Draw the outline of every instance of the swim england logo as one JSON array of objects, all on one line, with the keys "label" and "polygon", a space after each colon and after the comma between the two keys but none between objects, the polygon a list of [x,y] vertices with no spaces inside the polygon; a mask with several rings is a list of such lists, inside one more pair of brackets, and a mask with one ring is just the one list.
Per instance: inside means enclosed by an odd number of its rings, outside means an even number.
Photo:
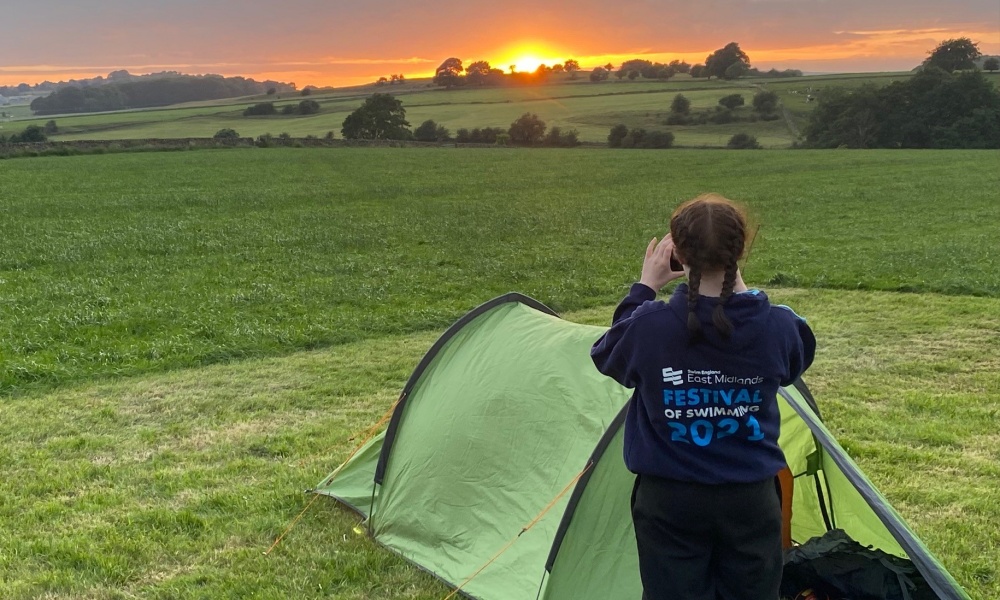
[{"label": "swim england logo", "polygon": [[676,370],[671,367],[662,368],[663,383],[671,383],[676,386],[684,384],[684,370]]}]

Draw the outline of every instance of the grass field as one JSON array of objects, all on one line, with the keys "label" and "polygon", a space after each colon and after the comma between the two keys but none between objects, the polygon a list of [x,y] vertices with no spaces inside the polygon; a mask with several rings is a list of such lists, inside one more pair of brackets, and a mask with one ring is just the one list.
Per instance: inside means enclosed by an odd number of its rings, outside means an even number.
[{"label": "grass field", "polygon": [[[261,554],[309,500],[300,492],[321,480],[354,446],[347,438],[369,426],[390,406],[419,358],[433,342],[436,332],[382,336],[318,351],[149,376],[67,386],[59,390],[7,399],[2,403],[0,509],[0,598],[96,599],[304,598],[441,600],[447,589],[355,532],[356,518],[327,499],[318,501],[271,556]],[[1000,596],[1000,567],[997,563],[1000,444],[995,427],[999,405],[1000,299],[876,292],[776,289],[770,295],[808,315],[821,342],[817,362],[807,376],[829,424],[859,464],[976,600]],[[607,323],[612,306],[567,314],[575,322]]]},{"label": "grass field", "polygon": [[642,152],[578,150],[430,149],[255,149],[72,157],[4,162],[0,175],[3,245],[0,249],[0,391],[203,364],[352,341],[373,336],[442,327],[483,299],[516,289],[545,300],[561,311],[614,302],[637,271],[636,259],[649,237],[662,234],[670,208],[680,200],[711,190],[747,201],[763,225],[746,272],[762,284],[997,295],[997,220],[995,152],[767,152],[752,154],[712,151]]},{"label": "grass field", "polygon": [[[415,127],[430,118],[454,131],[462,127],[506,127],[524,112],[535,112],[550,126],[578,130],[581,141],[605,143],[609,129],[616,124],[675,132],[677,145],[691,147],[722,147],[734,133],[745,132],[756,136],[763,145],[774,148],[790,146],[796,138],[785,120],[731,123],[726,125],[668,126],[664,123],[674,96],[681,92],[690,99],[694,110],[714,109],[719,98],[730,93],[743,93],[748,106],[738,111],[744,118],[750,115],[751,96],[764,86],[779,93],[795,128],[800,133],[814,104],[806,102],[807,95],[828,87],[856,87],[867,83],[884,84],[910,76],[906,73],[870,73],[866,74],[812,76],[795,78],[725,81],[692,79],[682,74],[667,82],[609,81],[594,85],[584,77],[576,81],[556,78],[552,84],[525,87],[445,90],[428,85],[427,80],[413,81],[401,86],[345,88],[318,92],[309,97],[321,103],[321,113],[309,116],[242,117],[242,110],[255,102],[274,101],[278,107],[303,100],[299,95],[265,96],[196,103],[163,108],[83,115],[29,117],[21,106],[14,109],[16,120],[3,126],[14,133],[31,124],[41,125],[53,118],[60,129],[55,140],[86,140],[209,137],[222,128],[232,128],[245,137],[285,133],[294,137],[321,136],[332,130],[339,137],[344,118],[361,104],[363,98],[374,92],[394,93],[404,102],[409,122]],[[1000,74],[988,75],[995,81],[1000,81]]]},{"label": "grass field", "polygon": [[347,439],[373,422],[392,403],[415,364],[444,327],[481,301],[511,290],[528,293],[580,322],[603,323],[637,271],[646,240],[662,233],[671,206],[700,192],[715,191],[747,202],[762,226],[745,271],[747,279],[808,316],[821,342],[816,364],[807,376],[832,431],[975,599],[1000,598],[997,417],[1000,410],[1000,301],[997,151],[788,152],[387,149],[259,149],[103,155],[0,162],[0,395],[2,492],[0,496],[0,598],[238,598],[242,597],[443,598],[445,588],[353,533],[354,518],[328,503],[319,502],[280,548],[267,559],[260,554],[308,500],[301,494],[337,465],[353,445]]}]

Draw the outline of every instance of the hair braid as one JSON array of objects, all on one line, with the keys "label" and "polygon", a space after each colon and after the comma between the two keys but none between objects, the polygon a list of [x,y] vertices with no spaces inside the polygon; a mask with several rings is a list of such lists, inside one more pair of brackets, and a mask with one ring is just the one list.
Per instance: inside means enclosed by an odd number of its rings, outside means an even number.
[{"label": "hair braid", "polygon": [[727,339],[732,335],[733,325],[731,321],[725,313],[724,308],[725,305],[733,294],[738,266],[735,261],[725,268],[722,290],[717,304],[713,312],[713,323],[720,334],[723,338]]},{"label": "hair braid", "polygon": [[697,266],[691,266],[689,270],[687,299],[688,311],[687,323],[689,334],[689,342],[693,343],[697,341],[701,338],[703,333],[701,324],[696,312],[697,303],[698,301],[701,276],[701,268]]},{"label": "hair braid", "polygon": [[744,229],[739,222],[730,221],[728,227],[733,230],[726,237],[728,241],[725,245],[725,261],[723,283],[719,299],[713,313],[713,323],[722,337],[727,339],[732,335],[733,325],[731,321],[725,313],[724,307],[733,294],[738,268],[738,261],[743,252],[744,246]]}]

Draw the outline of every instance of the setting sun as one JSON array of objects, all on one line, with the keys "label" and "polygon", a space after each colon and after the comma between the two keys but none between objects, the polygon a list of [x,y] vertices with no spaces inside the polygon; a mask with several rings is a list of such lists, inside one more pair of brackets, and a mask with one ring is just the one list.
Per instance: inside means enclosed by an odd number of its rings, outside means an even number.
[{"label": "setting sun", "polygon": [[519,72],[533,72],[542,64],[546,64],[550,66],[559,61],[546,61],[537,57],[528,55],[529,56],[522,56],[514,59],[509,63]]},{"label": "setting sun", "polygon": [[507,71],[512,67],[519,72],[533,72],[542,64],[550,66],[564,62],[565,58],[558,58],[562,52],[548,47],[545,43],[523,43],[501,50],[496,54],[502,58],[492,62],[495,67]]}]

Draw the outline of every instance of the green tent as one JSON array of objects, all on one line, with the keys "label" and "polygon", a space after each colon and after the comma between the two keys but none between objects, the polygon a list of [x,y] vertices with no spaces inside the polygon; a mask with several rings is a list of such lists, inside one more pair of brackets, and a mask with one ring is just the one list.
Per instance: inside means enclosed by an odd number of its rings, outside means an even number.
[{"label": "green tent", "polygon": [[[387,428],[317,486],[316,492],[334,497],[365,517],[374,540],[455,587],[496,557],[461,589],[464,595],[485,600],[568,600],[640,598],[641,588],[629,504],[634,476],[625,469],[622,457],[624,408],[631,392],[596,371],[589,356],[590,347],[606,328],[565,322],[544,305],[519,294],[507,294],[478,307],[449,328],[424,357],[408,381]],[[824,428],[808,390],[801,382],[780,392],[782,422],[780,442],[795,478],[791,537],[799,543],[837,527],[862,544],[910,559],[941,599],[969,598]],[[523,529],[558,497],[533,527]]]}]

